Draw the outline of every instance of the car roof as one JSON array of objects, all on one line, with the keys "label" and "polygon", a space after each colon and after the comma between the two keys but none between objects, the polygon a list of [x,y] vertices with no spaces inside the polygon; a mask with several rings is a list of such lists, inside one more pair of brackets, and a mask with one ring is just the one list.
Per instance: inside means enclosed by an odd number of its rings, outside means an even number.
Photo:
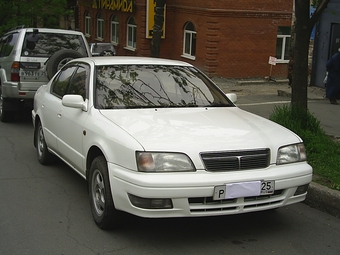
[{"label": "car roof", "polygon": [[182,61],[166,59],[158,58],[147,57],[125,56],[106,56],[104,57],[95,57],[81,58],[72,60],[72,62],[82,61],[90,63],[91,62],[95,64],[100,66],[103,65],[113,65],[111,64],[120,65],[132,65],[130,64],[137,65],[163,65],[184,66],[192,66],[192,65],[186,62]]},{"label": "car roof", "polygon": [[16,29],[8,31],[7,33],[19,32],[22,31],[29,32],[33,32],[34,29],[38,29],[39,32],[48,33],[52,33],[69,34],[73,34],[77,35],[82,34],[82,32],[73,30],[58,29],[44,28],[18,28],[20,29]]}]

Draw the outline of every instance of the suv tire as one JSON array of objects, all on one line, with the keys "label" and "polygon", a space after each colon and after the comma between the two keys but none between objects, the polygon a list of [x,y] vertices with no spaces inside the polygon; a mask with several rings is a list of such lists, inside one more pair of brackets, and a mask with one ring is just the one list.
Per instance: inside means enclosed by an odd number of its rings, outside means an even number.
[{"label": "suv tire", "polygon": [[14,112],[6,110],[3,109],[6,109],[5,104],[7,105],[7,99],[5,99],[2,97],[1,88],[0,90],[0,121],[3,122],[10,122],[13,118]]},{"label": "suv tire", "polygon": [[46,69],[48,79],[51,79],[58,70],[68,62],[73,59],[82,57],[84,56],[80,53],[74,50],[61,50],[57,52],[56,52],[52,55],[48,61]]}]

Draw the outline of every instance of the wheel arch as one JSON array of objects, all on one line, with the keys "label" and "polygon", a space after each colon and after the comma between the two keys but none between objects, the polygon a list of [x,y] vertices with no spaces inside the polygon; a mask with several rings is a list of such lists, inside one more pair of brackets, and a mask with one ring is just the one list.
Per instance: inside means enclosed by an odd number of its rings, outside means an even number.
[{"label": "wheel arch", "polygon": [[91,166],[92,161],[97,157],[99,156],[103,156],[106,160],[106,158],[104,154],[100,148],[96,146],[92,146],[89,150],[87,155],[86,162],[86,180],[88,180],[89,174],[89,170]]},{"label": "wheel arch", "polygon": [[37,147],[37,140],[36,138],[37,134],[37,130],[36,128],[39,122],[41,123],[39,115],[37,115],[35,116],[34,127],[34,134],[33,141],[34,147]]}]

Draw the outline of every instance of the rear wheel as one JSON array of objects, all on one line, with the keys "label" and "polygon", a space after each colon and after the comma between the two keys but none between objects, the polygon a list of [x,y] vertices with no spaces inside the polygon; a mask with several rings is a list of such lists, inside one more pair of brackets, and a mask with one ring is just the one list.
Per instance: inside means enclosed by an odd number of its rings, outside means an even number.
[{"label": "rear wheel", "polygon": [[8,111],[7,108],[8,101],[7,99],[2,97],[2,94],[0,89],[0,121],[3,122],[9,122],[13,120],[14,118],[15,112],[13,111]]},{"label": "rear wheel", "polygon": [[114,206],[113,197],[112,199],[110,184],[109,180],[107,163],[106,159],[102,156],[98,156],[93,160],[90,168],[88,184],[89,186],[89,193],[91,209],[93,217],[95,222],[100,228],[105,229],[110,229],[114,227],[118,226],[121,219],[121,212],[117,211]]},{"label": "rear wheel", "polygon": [[35,135],[35,139],[36,139],[35,143],[37,151],[37,154],[39,162],[43,165],[47,165],[53,163],[55,156],[48,151],[48,148],[45,139],[43,131],[43,128],[40,122],[38,122],[36,126]]}]

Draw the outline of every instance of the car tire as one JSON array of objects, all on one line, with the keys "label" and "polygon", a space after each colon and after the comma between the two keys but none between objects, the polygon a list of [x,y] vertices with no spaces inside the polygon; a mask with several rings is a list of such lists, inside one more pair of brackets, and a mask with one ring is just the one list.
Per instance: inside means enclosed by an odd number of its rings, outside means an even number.
[{"label": "car tire", "polygon": [[42,125],[39,121],[36,125],[35,134],[35,136],[34,136],[36,140],[35,143],[36,146],[38,159],[39,161],[42,165],[46,165],[50,164],[54,162],[55,156],[48,151],[48,148],[45,139],[43,131],[43,129]]},{"label": "car tire", "polygon": [[46,72],[47,70],[47,75],[48,79],[51,79],[58,70],[68,62],[73,59],[79,58],[84,56],[82,54],[74,50],[70,50],[69,49],[65,50],[61,50],[54,53],[50,58],[47,63]]},{"label": "car tire", "polygon": [[102,229],[111,229],[117,227],[121,221],[122,212],[116,210],[114,204],[111,192],[110,184],[109,180],[107,163],[106,159],[102,156],[97,156],[92,162],[90,167],[88,185],[89,189],[90,204],[92,213],[94,220],[98,227]]},{"label": "car tire", "polygon": [[9,122],[13,120],[14,118],[15,112],[11,111],[5,110],[6,109],[5,105],[9,102],[6,101],[8,100],[4,98],[3,99],[2,94],[0,89],[0,121],[3,122]]}]

